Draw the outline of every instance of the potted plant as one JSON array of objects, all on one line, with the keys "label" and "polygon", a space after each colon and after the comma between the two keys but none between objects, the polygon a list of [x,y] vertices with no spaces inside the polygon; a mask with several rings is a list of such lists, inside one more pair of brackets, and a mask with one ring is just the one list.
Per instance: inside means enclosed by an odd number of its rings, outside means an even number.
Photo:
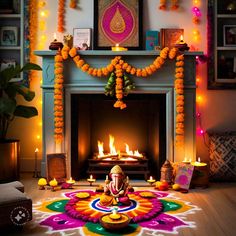
[{"label": "potted plant", "polygon": [[13,66],[5,69],[0,72],[0,182],[9,181],[13,180],[18,179],[19,175],[18,167],[19,168],[18,162],[19,156],[19,140],[7,139],[7,133],[10,123],[14,121],[15,116],[27,118],[30,118],[38,115],[38,111],[35,107],[18,104],[17,95],[22,96],[25,101],[32,101],[35,96],[35,92],[31,91],[28,87],[26,87],[23,80],[15,82],[14,83],[12,79],[19,75],[22,72],[33,70],[42,70],[40,66],[33,63],[28,63],[22,67],[18,66]]}]

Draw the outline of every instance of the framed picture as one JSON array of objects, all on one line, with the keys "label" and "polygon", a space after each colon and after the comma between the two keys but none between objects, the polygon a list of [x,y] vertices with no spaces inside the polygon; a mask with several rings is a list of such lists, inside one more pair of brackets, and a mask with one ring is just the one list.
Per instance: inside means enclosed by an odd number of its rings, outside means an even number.
[{"label": "framed picture", "polygon": [[225,25],[223,26],[224,40],[224,46],[236,46],[236,25]]},{"label": "framed picture", "polygon": [[7,68],[9,68],[13,66],[14,68],[16,65],[16,61],[15,60],[5,59],[7,60],[2,60],[0,63],[0,71],[2,71]]},{"label": "framed picture", "polygon": [[90,49],[91,45],[91,29],[74,28],[73,31],[73,46],[80,49],[81,50],[85,50]]},{"label": "framed picture", "polygon": [[0,44],[3,46],[17,46],[18,42],[18,28],[13,26],[5,26],[0,28]]},{"label": "framed picture", "polygon": [[142,0],[94,0],[94,50],[98,49],[103,50],[110,50],[112,46],[119,44],[120,46],[135,50],[142,49]]},{"label": "framed picture", "polygon": [[180,40],[181,34],[183,37],[184,33],[184,29],[167,28],[162,28],[160,32],[161,42],[161,48],[167,47],[172,48],[173,48],[176,43]]}]

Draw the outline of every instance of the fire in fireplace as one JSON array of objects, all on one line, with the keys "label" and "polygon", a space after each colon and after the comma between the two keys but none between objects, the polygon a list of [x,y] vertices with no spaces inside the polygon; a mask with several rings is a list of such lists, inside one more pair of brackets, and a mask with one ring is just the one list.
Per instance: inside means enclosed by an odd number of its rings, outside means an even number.
[{"label": "fire in fireplace", "polygon": [[102,159],[109,160],[115,159],[116,160],[134,160],[141,159],[145,156],[137,150],[134,151],[130,150],[129,146],[127,143],[123,143],[125,144],[125,151],[116,150],[115,143],[115,138],[110,133],[109,135],[109,152],[105,153],[104,152],[104,144],[103,142],[98,140],[98,153],[95,153],[94,156],[95,160],[96,158],[102,160]]},{"label": "fire in fireplace", "polygon": [[[91,174],[97,178],[104,178],[113,165],[119,164],[130,177],[147,178],[149,174],[158,177],[161,166],[166,159],[166,94],[131,94],[127,97],[126,102],[128,107],[124,110],[118,110],[113,108],[113,100],[107,97],[103,94],[71,94],[71,164],[72,176],[79,179]],[[112,134],[108,142],[109,133]]]}]

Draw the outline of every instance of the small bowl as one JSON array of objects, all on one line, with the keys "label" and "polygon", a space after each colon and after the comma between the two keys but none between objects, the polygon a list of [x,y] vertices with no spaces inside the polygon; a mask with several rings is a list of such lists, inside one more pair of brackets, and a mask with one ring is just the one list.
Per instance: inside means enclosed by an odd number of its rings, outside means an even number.
[{"label": "small bowl", "polygon": [[129,223],[131,219],[130,218],[128,215],[122,213],[118,213],[121,217],[119,219],[115,220],[111,219],[109,215],[113,213],[108,213],[103,215],[102,215],[99,220],[100,220],[100,223],[105,229],[110,230],[117,230],[122,229],[128,226]]}]

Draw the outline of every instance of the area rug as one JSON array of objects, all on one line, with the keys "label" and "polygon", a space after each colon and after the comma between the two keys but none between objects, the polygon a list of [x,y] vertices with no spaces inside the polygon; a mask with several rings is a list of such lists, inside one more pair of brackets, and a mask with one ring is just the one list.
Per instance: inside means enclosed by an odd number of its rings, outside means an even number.
[{"label": "area rug", "polygon": [[[121,235],[129,236],[134,235],[159,235],[159,233],[177,234],[179,228],[187,227],[188,228],[192,228],[196,227],[195,223],[187,220],[186,216],[191,213],[195,213],[199,208],[187,202],[178,199],[173,193],[157,191],[135,191],[129,194],[131,202],[131,206],[118,206],[117,208],[118,212],[127,214],[131,219],[129,226],[121,230],[114,232],[108,231],[101,226],[98,219],[104,214],[111,212],[115,207],[105,207],[100,205],[99,200],[102,193],[96,192],[89,190],[79,190],[60,194],[61,197],[45,200],[34,205],[33,211],[34,217],[34,222],[39,225],[36,227],[43,227],[47,234],[58,235],[83,235],[85,236],[112,235],[116,236]],[[77,197],[79,193],[84,193],[90,196],[83,199]]]}]

